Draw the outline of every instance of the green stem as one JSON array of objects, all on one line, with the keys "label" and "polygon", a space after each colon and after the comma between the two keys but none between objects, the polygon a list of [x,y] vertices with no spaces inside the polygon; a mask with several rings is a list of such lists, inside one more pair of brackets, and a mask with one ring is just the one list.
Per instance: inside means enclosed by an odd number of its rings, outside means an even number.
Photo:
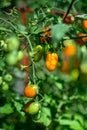
[{"label": "green stem", "polygon": [[10,25],[16,30],[18,31],[16,27],[9,21],[2,18],[0,18],[0,20],[1,20]]},{"label": "green stem", "polygon": [[[8,24],[12,27],[18,32],[24,36],[27,40],[30,47],[31,52],[33,49],[30,39],[30,36],[28,36],[25,34],[21,32],[9,21],[2,18],[0,18],[0,20],[1,20]],[[33,73],[34,84],[36,82],[35,79],[36,75],[35,77],[35,67],[33,59],[32,61]]]},{"label": "green stem", "polygon": [[71,9],[72,6],[75,1],[76,0],[72,0],[66,12],[66,14],[63,19],[63,23],[64,22]]},{"label": "green stem", "polygon": [[26,36],[24,33],[24,35],[26,38],[29,44],[31,51],[33,50],[33,49],[29,36]]},{"label": "green stem", "polygon": [[32,69],[33,73],[33,81],[35,85],[36,83],[35,76],[36,78],[35,71],[35,66],[33,61],[32,63],[33,71]]},{"label": "green stem", "polygon": [[[33,73],[33,79],[34,85],[36,83],[35,76],[36,78],[35,71],[35,65],[33,60],[31,60],[32,62],[32,67],[33,71],[32,69]],[[25,35],[26,38],[29,44],[31,52],[32,50],[33,52],[33,48],[30,40],[30,37]]]}]

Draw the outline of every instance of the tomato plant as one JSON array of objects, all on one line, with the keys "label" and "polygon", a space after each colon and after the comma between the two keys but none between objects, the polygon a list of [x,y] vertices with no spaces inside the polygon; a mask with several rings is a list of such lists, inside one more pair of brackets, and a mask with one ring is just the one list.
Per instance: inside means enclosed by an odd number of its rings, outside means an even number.
[{"label": "tomato plant", "polygon": [[0,2],[0,129],[11,130],[19,129],[20,130],[28,130],[26,129],[35,130],[39,129],[44,130],[87,130],[87,112],[86,108],[87,102],[87,13],[87,7],[86,9],[87,2],[86,0],[82,1],[74,0],[67,0],[63,1],[59,0],[44,0],[40,1],[36,0],[26,0],[28,1],[20,0],[21,1],[13,0],[4,0]]}]

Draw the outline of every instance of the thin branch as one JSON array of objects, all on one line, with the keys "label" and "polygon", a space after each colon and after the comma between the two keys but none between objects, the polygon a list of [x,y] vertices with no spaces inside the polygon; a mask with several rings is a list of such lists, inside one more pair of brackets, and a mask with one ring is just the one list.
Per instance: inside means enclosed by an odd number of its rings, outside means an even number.
[{"label": "thin branch", "polygon": [[65,15],[63,19],[63,23],[64,22],[66,18],[69,13],[72,6],[75,0],[72,0],[69,6]]}]

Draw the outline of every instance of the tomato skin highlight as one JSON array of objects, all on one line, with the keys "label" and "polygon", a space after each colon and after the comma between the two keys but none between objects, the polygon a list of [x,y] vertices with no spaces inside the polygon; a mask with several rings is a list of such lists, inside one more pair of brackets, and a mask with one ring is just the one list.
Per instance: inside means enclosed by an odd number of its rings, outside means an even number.
[{"label": "tomato skin highlight", "polygon": [[40,109],[40,105],[39,102],[33,102],[29,105],[28,109],[28,113],[31,115],[34,115],[38,113]]}]

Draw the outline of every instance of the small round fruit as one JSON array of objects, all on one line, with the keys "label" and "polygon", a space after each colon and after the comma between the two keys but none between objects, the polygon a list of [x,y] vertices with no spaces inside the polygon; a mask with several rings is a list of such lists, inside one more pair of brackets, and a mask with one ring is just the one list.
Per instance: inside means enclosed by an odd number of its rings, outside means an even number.
[{"label": "small round fruit", "polygon": [[45,64],[48,71],[53,71],[57,68],[58,62],[58,57],[57,53],[48,53],[46,57],[46,61]]},{"label": "small round fruit", "polygon": [[43,52],[43,47],[41,45],[37,45],[34,49],[34,50],[36,53],[34,56],[34,61],[37,62],[41,60]]},{"label": "small round fruit", "polygon": [[63,43],[63,44],[65,47],[71,44],[74,44],[75,43],[74,40],[70,39],[69,40],[69,36],[68,39],[64,40]]},{"label": "small round fruit", "polygon": [[19,50],[21,51],[18,51],[18,53],[17,57],[18,61],[22,60],[24,56],[24,55],[23,51]]},{"label": "small round fruit", "polygon": [[33,50],[34,51],[29,52],[30,57],[32,57],[36,63],[37,62],[40,61],[42,57],[43,53],[43,47],[40,45],[38,45],[34,47]]},{"label": "small round fruit", "polygon": [[2,90],[6,91],[7,90],[9,89],[9,85],[5,82],[3,82],[2,85]]},{"label": "small round fruit", "polygon": [[26,103],[24,107],[24,111],[27,113],[28,113],[28,109],[29,105],[33,102],[31,101],[30,101]]},{"label": "small round fruit", "polygon": [[82,22],[82,27],[83,25],[84,30],[87,30],[87,19],[84,19]]},{"label": "small round fruit", "polygon": [[28,113],[31,115],[34,115],[38,113],[40,109],[40,103],[38,102],[33,102],[29,105],[28,109]]},{"label": "small round fruit", "polygon": [[6,74],[4,77],[5,80],[9,82],[12,81],[12,75],[10,74]]},{"label": "small round fruit", "polygon": [[79,70],[77,69],[73,69],[75,70],[72,70],[70,74],[73,81],[76,81],[78,79],[79,75]]},{"label": "small round fruit", "polygon": [[9,53],[8,53],[6,58],[6,62],[10,65],[12,66],[16,65],[17,61],[18,61],[17,58],[17,52],[13,51]]},{"label": "small round fruit", "polygon": [[69,57],[71,57],[75,55],[76,53],[76,51],[77,49],[75,44],[71,44],[67,46],[66,46],[63,51],[65,53],[63,54]]},{"label": "small round fruit", "polygon": [[17,50],[19,46],[19,41],[17,37],[15,36],[11,36],[7,38],[5,42],[7,45],[8,52],[9,51]]},{"label": "small round fruit", "polygon": [[33,98],[34,97],[37,95],[38,91],[37,85],[28,85],[30,86],[26,86],[24,89],[24,93],[25,97]]}]

